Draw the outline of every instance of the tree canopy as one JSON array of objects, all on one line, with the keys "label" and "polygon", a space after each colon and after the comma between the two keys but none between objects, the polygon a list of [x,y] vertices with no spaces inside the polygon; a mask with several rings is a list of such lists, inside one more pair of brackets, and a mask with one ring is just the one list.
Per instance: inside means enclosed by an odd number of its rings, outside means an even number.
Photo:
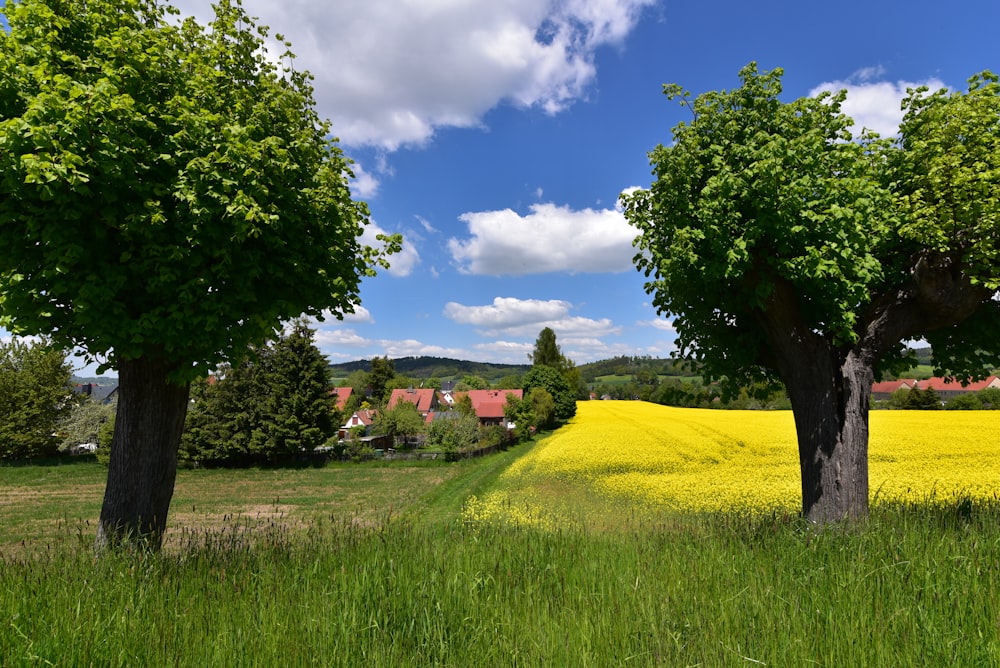
[{"label": "tree canopy", "polygon": [[120,395],[108,483],[97,540],[104,545],[126,536],[158,547],[172,493],[178,443],[188,400],[188,382],[223,361],[235,362],[276,332],[281,322],[302,315],[339,317],[359,303],[359,283],[399,245],[399,238],[384,239],[385,249],[375,250],[359,242],[369,214],[365,205],[350,198],[350,165],[315,109],[310,74],[295,68],[292,53],[269,54],[265,47],[266,28],[257,26],[236,1],[220,0],[208,25],[177,17],[175,9],[157,0],[22,0],[1,6],[10,31],[0,31],[0,324],[17,333],[45,334],[61,347],[79,347],[119,371]]},{"label": "tree canopy", "polygon": [[0,35],[0,324],[18,333],[43,333],[65,348],[77,346],[110,362],[143,356],[153,350],[171,362],[177,379],[190,379],[273,334],[279,323],[302,314],[349,311],[359,300],[359,279],[370,273],[377,254],[358,242],[368,214],[365,205],[352,200],[346,183],[350,163],[329,136],[331,128],[315,114],[309,73],[274,64],[263,52],[264,28],[256,28],[237,3],[222,1],[210,26],[172,18],[173,8],[152,0],[25,0],[2,7],[11,31]]},{"label": "tree canopy", "polygon": [[663,87],[669,98],[680,97],[694,117],[674,127],[672,144],[658,146],[649,154],[655,180],[650,188],[623,197],[626,217],[638,230],[636,264],[659,312],[672,315],[681,355],[697,360],[707,379],[721,380],[730,391],[762,382],[784,382],[795,412],[803,471],[803,511],[814,520],[862,514],[867,510],[867,405],[873,377],[900,364],[904,340],[924,338],[932,344],[937,371],[967,378],[1000,361],[996,333],[1000,320],[1000,128],[1000,84],[988,71],[972,78],[967,92],[912,90],[904,102],[905,115],[898,138],[879,138],[871,133],[851,134],[852,120],[840,111],[846,92],[784,102],[780,99],[782,70],[759,72],[753,63],[740,71],[741,87],[692,97],[675,84]]},{"label": "tree canopy", "polygon": [[295,320],[273,341],[255,348],[253,356],[234,366],[223,364],[216,375],[194,387],[192,407],[187,414],[187,427],[182,438],[181,456],[188,460],[221,465],[277,464],[290,462],[322,445],[335,434],[340,423],[327,374],[327,360],[314,344],[314,331],[304,320]]}]

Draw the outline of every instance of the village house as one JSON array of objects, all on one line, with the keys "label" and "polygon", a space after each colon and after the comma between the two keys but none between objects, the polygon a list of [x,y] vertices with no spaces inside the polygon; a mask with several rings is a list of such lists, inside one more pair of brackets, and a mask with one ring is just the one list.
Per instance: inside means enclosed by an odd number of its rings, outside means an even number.
[{"label": "village house", "polygon": [[375,413],[372,409],[360,409],[352,414],[340,428],[338,434],[338,438],[343,439],[348,438],[352,429],[358,427],[365,427],[366,433],[374,421]]},{"label": "village house", "polygon": [[346,406],[346,405],[350,398],[353,391],[353,387],[333,387],[330,392],[335,399],[335,405],[337,410],[343,412]]},{"label": "village house", "polygon": [[387,403],[387,409],[391,409],[397,406],[399,402],[404,401],[414,404],[417,408],[418,412],[425,418],[437,408],[439,403],[436,389],[430,388],[409,388],[407,389],[394,389],[391,394]]},{"label": "village house", "polygon": [[467,392],[474,411],[482,426],[503,425],[510,429],[515,425],[506,423],[504,411],[509,397],[514,397],[520,400],[523,396],[523,389],[506,389],[502,390],[471,390]]},{"label": "village house", "polygon": [[918,387],[922,392],[932,388],[943,402],[956,397],[972,392],[976,392],[990,388],[996,388],[1000,389],[1000,379],[995,375],[991,375],[987,379],[970,383],[964,386],[959,381],[948,381],[943,378],[936,377],[917,382]]},{"label": "village house", "polygon": [[917,389],[923,391],[933,389],[942,402],[969,393],[991,388],[1000,389],[1000,377],[992,375],[984,380],[973,382],[963,386],[961,382],[937,377],[933,377],[925,380],[903,379],[874,383],[872,387],[872,399],[876,401],[888,400],[896,391]]},{"label": "village house", "polygon": [[912,390],[916,385],[917,381],[913,379],[900,379],[896,380],[877,382],[872,385],[872,399],[876,401],[885,401],[890,399],[894,393],[900,390]]}]

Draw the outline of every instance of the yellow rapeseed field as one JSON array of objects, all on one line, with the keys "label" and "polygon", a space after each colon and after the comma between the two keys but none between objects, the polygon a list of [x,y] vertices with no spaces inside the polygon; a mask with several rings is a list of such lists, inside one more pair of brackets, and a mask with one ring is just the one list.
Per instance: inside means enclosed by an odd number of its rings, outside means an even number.
[{"label": "yellow rapeseed field", "polygon": [[[801,485],[793,417],[790,411],[733,411],[677,408],[630,401],[579,402],[577,416],[504,472],[493,490],[467,502],[465,515],[468,520],[497,519],[518,524],[545,526],[558,524],[575,515],[588,517],[606,507],[639,513],[645,510],[718,511],[748,513],[798,511],[801,506]],[[873,502],[890,500],[945,501],[959,497],[994,498],[1000,491],[1000,411],[872,411],[870,421],[870,485]]]}]

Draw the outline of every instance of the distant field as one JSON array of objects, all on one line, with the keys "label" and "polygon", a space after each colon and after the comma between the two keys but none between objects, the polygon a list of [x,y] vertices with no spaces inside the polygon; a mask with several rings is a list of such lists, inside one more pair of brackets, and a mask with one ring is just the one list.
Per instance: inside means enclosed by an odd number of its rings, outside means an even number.
[{"label": "distant field", "polygon": [[[633,376],[629,375],[606,375],[595,377],[594,384],[604,384],[611,385],[626,384],[633,381]],[[659,375],[660,382],[667,380],[677,380],[683,383],[693,383],[702,380],[700,376],[675,376]]]},{"label": "distant field", "polygon": [[[798,511],[801,500],[800,476],[793,417],[790,411],[731,411],[678,408],[639,402],[580,402],[577,416],[502,474],[494,491],[468,504],[467,517],[479,519],[493,518],[523,524],[557,527],[566,519],[614,525],[621,514],[650,511],[766,513]],[[954,501],[961,498],[994,499],[1000,490],[1000,411],[879,411],[871,413],[870,458],[870,486],[873,501]]]}]

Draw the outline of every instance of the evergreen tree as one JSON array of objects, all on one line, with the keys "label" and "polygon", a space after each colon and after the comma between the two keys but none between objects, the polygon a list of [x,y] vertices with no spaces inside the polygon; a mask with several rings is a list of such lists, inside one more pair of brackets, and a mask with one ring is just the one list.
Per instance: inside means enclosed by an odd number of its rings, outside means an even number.
[{"label": "evergreen tree", "polygon": [[388,399],[388,388],[391,380],[396,376],[393,361],[386,356],[384,357],[374,357],[371,361],[371,367],[368,376],[368,387],[370,388],[371,396],[375,402],[380,404]]},{"label": "evergreen tree", "polygon": [[254,351],[253,355],[235,367],[221,366],[219,377],[195,384],[191,390],[195,401],[189,413],[181,451],[182,459],[228,465],[271,464],[285,462],[324,443],[336,432],[338,421],[327,375],[327,361],[313,343],[314,331],[298,319],[273,342]]},{"label": "evergreen tree", "polygon": [[0,342],[0,459],[23,459],[56,454],[60,440],[56,434],[58,421],[72,408],[71,367],[67,362],[65,353],[45,340],[33,344],[14,338],[8,343]]},{"label": "evergreen tree", "polygon": [[562,371],[566,365],[566,359],[563,355],[559,346],[557,345],[555,331],[548,327],[546,327],[541,330],[536,340],[531,359],[533,365],[545,365],[556,369]]},{"label": "evergreen tree", "polygon": [[290,459],[302,452],[309,452],[326,442],[336,431],[338,425],[334,415],[335,404],[327,374],[328,361],[313,343],[314,331],[301,319],[293,322],[286,332],[277,340],[265,358],[264,379],[266,386],[261,388],[263,400],[261,432],[264,440],[261,449],[268,460],[273,462]]}]

